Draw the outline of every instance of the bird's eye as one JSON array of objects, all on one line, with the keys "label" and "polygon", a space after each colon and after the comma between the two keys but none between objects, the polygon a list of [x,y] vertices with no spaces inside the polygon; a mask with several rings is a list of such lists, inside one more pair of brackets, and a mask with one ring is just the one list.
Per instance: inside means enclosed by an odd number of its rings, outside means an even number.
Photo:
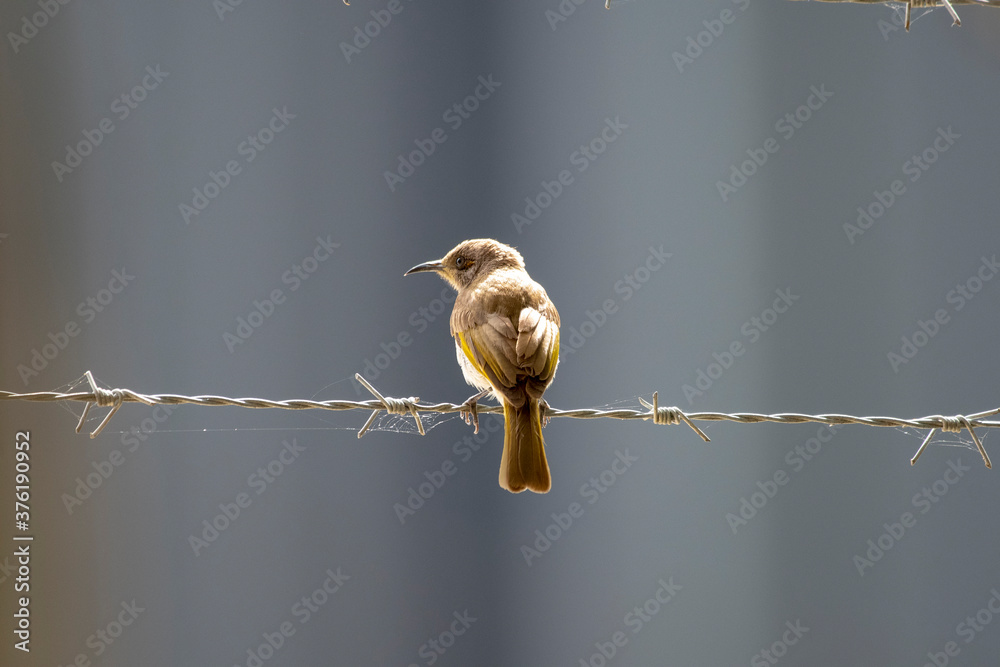
[{"label": "bird's eye", "polygon": [[455,259],[456,269],[463,270],[470,267],[472,263],[472,261],[465,258],[465,257],[460,256]]}]

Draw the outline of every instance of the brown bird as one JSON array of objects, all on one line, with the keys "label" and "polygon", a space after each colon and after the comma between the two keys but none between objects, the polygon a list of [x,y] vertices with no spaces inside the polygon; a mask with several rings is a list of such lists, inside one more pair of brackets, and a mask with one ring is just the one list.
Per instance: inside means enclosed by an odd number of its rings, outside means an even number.
[{"label": "brown bird", "polygon": [[543,288],[527,274],[521,254],[515,249],[491,239],[473,239],[459,244],[442,259],[417,265],[404,274],[432,271],[437,273],[458,291],[450,322],[451,335],[455,338],[457,356],[467,382],[481,390],[464,404],[479,430],[475,401],[491,393],[503,406],[505,425],[504,445],[499,476],[500,487],[516,494],[526,489],[543,494],[552,487],[542,434],[543,393],[555,375],[559,350],[559,315]]}]

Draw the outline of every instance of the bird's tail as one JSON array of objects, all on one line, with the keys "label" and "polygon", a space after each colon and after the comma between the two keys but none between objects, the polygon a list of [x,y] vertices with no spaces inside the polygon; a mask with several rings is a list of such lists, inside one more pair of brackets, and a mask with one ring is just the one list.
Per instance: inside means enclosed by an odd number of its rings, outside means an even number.
[{"label": "bird's tail", "polygon": [[517,493],[527,489],[537,493],[547,493],[551,487],[550,473],[545,453],[542,431],[540,404],[538,400],[526,396],[522,406],[516,407],[503,400],[505,424],[504,444],[499,477],[499,485],[510,492]]}]

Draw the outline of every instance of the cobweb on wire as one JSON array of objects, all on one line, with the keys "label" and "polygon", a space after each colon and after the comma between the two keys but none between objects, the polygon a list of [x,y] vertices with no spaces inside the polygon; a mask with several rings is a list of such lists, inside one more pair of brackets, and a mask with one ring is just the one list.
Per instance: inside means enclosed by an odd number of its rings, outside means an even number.
[{"label": "cobweb on wire", "polygon": [[[58,393],[67,394],[89,391],[90,386],[85,374],[74,381],[55,388],[51,390]],[[79,421],[85,406],[77,401],[62,400],[57,403],[61,407],[73,417],[75,423]],[[86,423],[91,423],[104,417],[101,414],[89,414]],[[95,378],[95,380],[101,388],[110,389],[112,388],[106,385]]]},{"label": "cobweb on wire", "polygon": [[[193,433],[229,431],[287,431],[310,430],[341,430],[355,433],[359,431],[363,423],[356,414],[334,414],[321,410],[309,410],[299,414],[299,418],[306,417],[310,423],[320,422],[321,426],[240,427],[179,429],[157,428],[156,433]],[[367,430],[419,435],[413,416],[381,413]],[[348,377],[327,385],[312,395],[309,400],[320,401],[337,400],[343,398],[344,389],[350,387]],[[425,433],[446,422],[461,418],[456,414],[434,413],[421,413],[421,420]],[[67,394],[90,391],[89,382],[85,375],[74,381],[55,388],[50,391]],[[76,401],[63,400],[57,403],[72,416],[74,424],[78,422],[86,404]],[[84,424],[97,424],[104,418],[105,410],[91,410]],[[95,382],[99,387],[111,390],[111,386],[95,378]],[[129,431],[105,431],[109,433],[126,433]]]},{"label": "cobweb on wire", "polygon": [[[412,415],[403,415],[393,414],[383,411],[376,418],[368,428],[369,432],[378,431],[419,435],[416,423]],[[309,400],[320,401],[336,400],[344,397],[344,388],[351,387],[350,378],[344,378],[324,386],[311,396]],[[420,417],[425,433],[444,423],[462,418],[457,414],[435,413],[421,413]],[[326,424],[336,424],[334,416],[324,414],[320,411],[309,411],[310,417]],[[355,422],[348,429],[356,432],[360,430],[363,422]]]},{"label": "cobweb on wire", "polygon": [[[899,25],[903,25],[905,21],[907,2],[887,2],[886,5],[895,15],[898,20]],[[925,17],[933,12],[934,7],[923,7],[919,13],[911,13],[910,20],[911,25],[920,19]]]},{"label": "cobweb on wire", "polygon": [[[957,447],[969,450],[979,456],[977,447],[966,430],[958,433],[947,432],[937,429],[928,446]],[[927,431],[909,427],[894,427],[895,430],[922,443],[927,435]],[[987,444],[990,429],[979,429],[978,436],[983,445]]]}]

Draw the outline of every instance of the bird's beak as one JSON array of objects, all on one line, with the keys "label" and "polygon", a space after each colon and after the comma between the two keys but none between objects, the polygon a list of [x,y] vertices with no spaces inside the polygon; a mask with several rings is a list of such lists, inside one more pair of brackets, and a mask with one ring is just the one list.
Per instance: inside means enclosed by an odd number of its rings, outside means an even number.
[{"label": "bird's beak", "polygon": [[426,262],[413,267],[404,274],[403,276],[421,272],[438,271],[443,271],[444,266],[440,260],[436,260],[434,261]]}]

